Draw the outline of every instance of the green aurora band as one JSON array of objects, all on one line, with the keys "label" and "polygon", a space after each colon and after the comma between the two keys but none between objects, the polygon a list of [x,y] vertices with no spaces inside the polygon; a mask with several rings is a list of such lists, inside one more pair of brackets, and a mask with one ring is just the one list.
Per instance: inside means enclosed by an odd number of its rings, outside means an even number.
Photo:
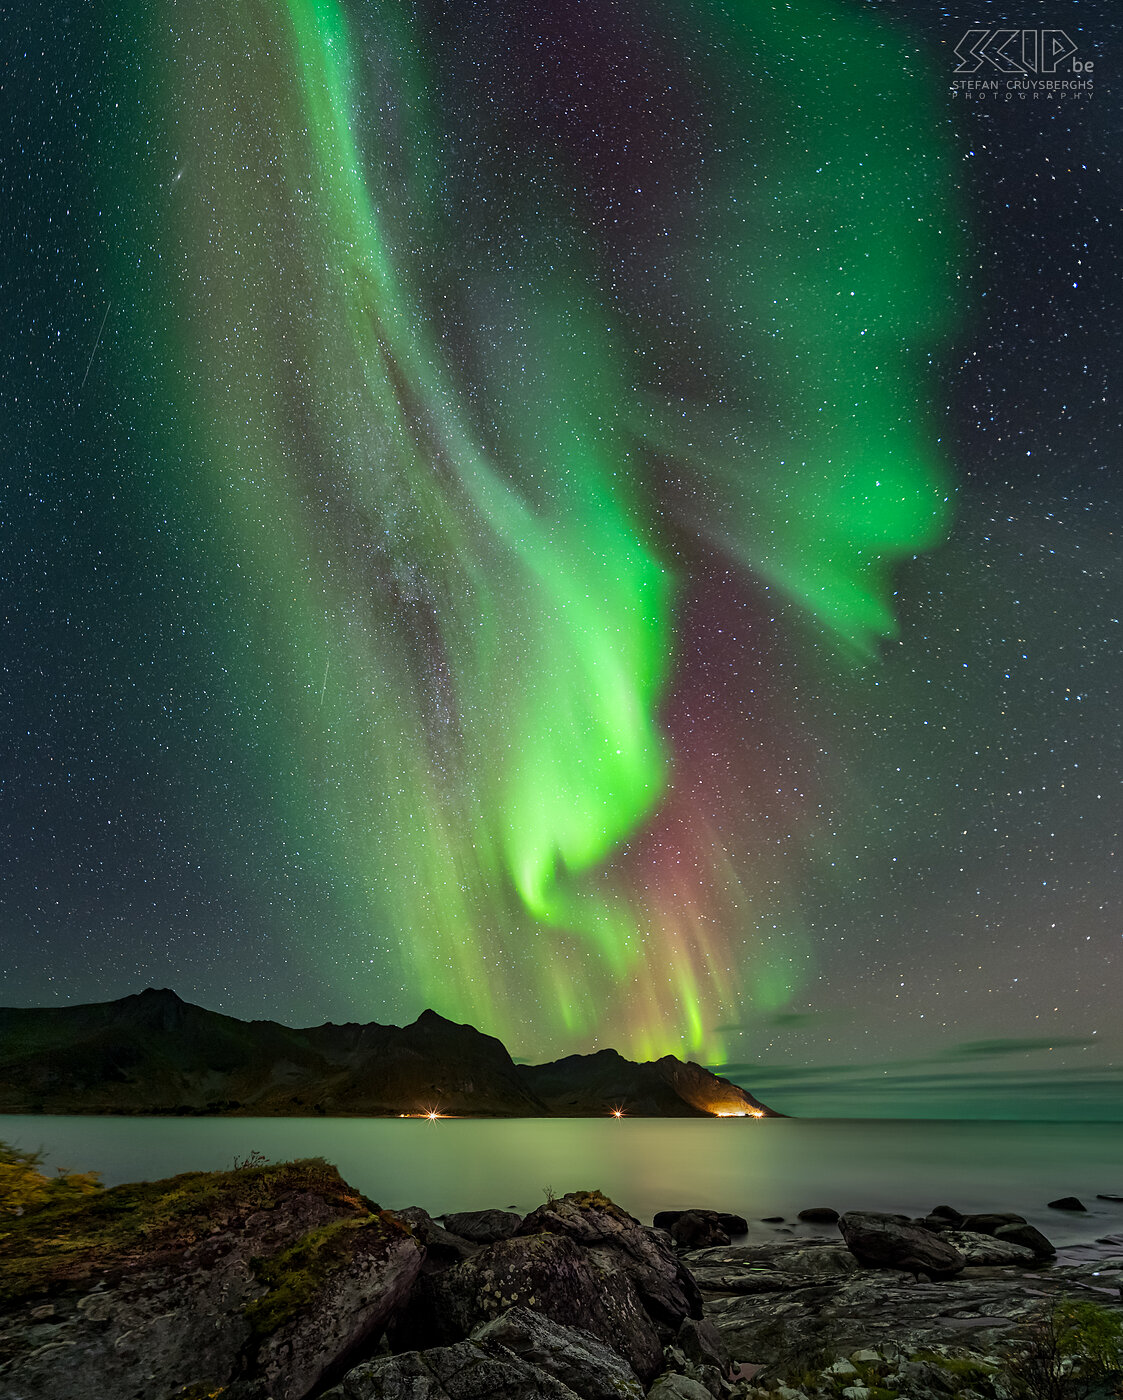
[{"label": "green aurora band", "polygon": [[[518,1042],[576,1050],[603,1030],[623,1051],[721,1057],[720,1022],[788,999],[796,973],[763,930],[801,925],[798,890],[777,891],[765,856],[698,812],[690,863],[679,849],[641,879],[627,858],[690,786],[665,719],[693,560],[673,542],[686,533],[791,601],[817,646],[830,637],[837,666],[872,664],[878,639],[892,635],[891,566],[944,538],[949,492],[923,408],[927,357],[951,324],[957,255],[947,162],[925,72],[912,70],[896,34],[854,7],[803,0],[778,8],[669,0],[634,12],[656,49],[690,55],[686,121],[707,134],[685,200],[650,191],[662,225],[622,279],[607,275],[603,218],[591,210],[580,153],[518,110],[520,83],[502,97],[504,70],[533,60],[455,17],[420,25],[416,8],[382,1],[292,0],[281,6],[194,0],[151,19],[142,84],[160,125],[147,158],[166,195],[152,230],[169,313],[162,390],[171,404],[164,437],[189,445],[188,494],[214,564],[215,604],[235,613],[226,663],[263,788],[284,813],[295,857],[314,862],[331,894],[322,947],[307,949],[316,977],[333,975],[332,918],[370,931],[361,972],[340,954],[338,972],[392,1007],[425,1003]],[[678,319],[656,314],[649,291],[672,284]],[[744,797],[735,781],[713,800],[734,816]]]}]

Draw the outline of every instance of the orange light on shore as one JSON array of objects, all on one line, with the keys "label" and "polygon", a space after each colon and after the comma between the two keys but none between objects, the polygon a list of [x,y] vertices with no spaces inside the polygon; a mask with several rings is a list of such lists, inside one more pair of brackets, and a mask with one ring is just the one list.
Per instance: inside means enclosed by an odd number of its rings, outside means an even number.
[{"label": "orange light on shore", "polygon": [[624,1117],[624,1110],[620,1107],[612,1108],[612,1116],[618,1119]]}]

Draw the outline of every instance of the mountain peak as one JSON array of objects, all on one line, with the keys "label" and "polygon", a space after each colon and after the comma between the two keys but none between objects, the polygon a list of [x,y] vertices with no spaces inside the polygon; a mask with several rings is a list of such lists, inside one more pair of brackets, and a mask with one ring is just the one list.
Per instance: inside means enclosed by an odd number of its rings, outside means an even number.
[{"label": "mountain peak", "polygon": [[430,1027],[445,1026],[450,1027],[457,1026],[457,1023],[450,1021],[429,1007],[422,1011],[413,1024],[419,1026]]}]

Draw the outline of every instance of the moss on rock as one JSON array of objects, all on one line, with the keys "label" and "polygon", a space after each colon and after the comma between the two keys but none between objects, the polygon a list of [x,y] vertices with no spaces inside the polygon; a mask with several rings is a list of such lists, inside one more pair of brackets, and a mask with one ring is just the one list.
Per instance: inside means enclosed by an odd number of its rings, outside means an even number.
[{"label": "moss on rock", "polygon": [[12,1217],[0,1224],[0,1305],[73,1284],[156,1264],[259,1211],[274,1209],[283,1198],[302,1193],[317,1195],[335,1209],[367,1220],[372,1204],[342,1180],[337,1170],[318,1158],[218,1172],[194,1172],[154,1182],[131,1183],[86,1196],[60,1200],[21,1217]]},{"label": "moss on rock", "polygon": [[413,1231],[389,1212],[379,1211],[360,1218],[335,1221],[309,1232],[291,1246],[267,1260],[254,1260],[254,1275],[266,1286],[267,1292],[246,1306],[245,1315],[255,1336],[260,1339],[270,1335],[297,1316],[312,1300],[330,1275],[349,1264],[359,1244],[368,1245],[373,1237],[386,1242],[403,1237],[413,1238]]}]

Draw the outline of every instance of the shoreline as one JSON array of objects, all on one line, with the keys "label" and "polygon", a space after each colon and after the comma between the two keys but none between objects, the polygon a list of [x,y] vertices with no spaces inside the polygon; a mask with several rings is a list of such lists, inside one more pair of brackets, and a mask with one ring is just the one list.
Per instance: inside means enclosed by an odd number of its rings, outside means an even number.
[{"label": "shoreline", "polygon": [[943,1205],[924,1218],[851,1210],[804,1233],[775,1220],[770,1238],[741,1233],[747,1219],[704,1208],[660,1213],[658,1225],[643,1223],[596,1189],[553,1195],[528,1214],[499,1207],[433,1216],[419,1205],[387,1211],[364,1197],[323,1159],[276,1163],[247,1159],[231,1171],[194,1173],[79,1195],[65,1191],[0,1230],[0,1392],[14,1400],[71,1400],[76,1367],[83,1376],[84,1400],[118,1400],[125,1394],[255,1400],[380,1400],[403,1394],[433,1400],[814,1400],[1012,1400],[1005,1377],[1048,1318],[1093,1305],[1123,1337],[1123,1232],[1057,1250],[1015,1211],[965,1216]]},{"label": "shoreline", "polygon": [[[1123,1202],[1099,1201],[1099,1193],[1122,1193],[1123,1125],[1096,1124],[1079,1133],[1043,1133],[1034,1125],[1007,1123],[776,1119],[717,1128],[712,1120],[612,1119],[457,1120],[237,1118],[149,1118],[22,1116],[0,1118],[0,1136],[32,1149],[45,1148],[51,1165],[99,1169],[108,1183],[163,1177],[187,1170],[222,1170],[257,1149],[272,1161],[324,1154],[363,1192],[390,1205],[408,1205],[421,1200],[437,1211],[474,1209],[499,1201],[529,1212],[541,1203],[544,1186],[566,1189],[592,1180],[633,1214],[648,1221],[658,1210],[698,1205],[743,1213],[765,1239],[772,1235],[759,1218],[794,1214],[805,1205],[826,1204],[841,1210],[882,1209],[918,1214],[944,1199],[964,1210],[1014,1209],[1066,1246],[1123,1228]],[[1069,1193],[1082,1197],[1091,1212],[1080,1221],[1045,1210],[1046,1202]]]}]

